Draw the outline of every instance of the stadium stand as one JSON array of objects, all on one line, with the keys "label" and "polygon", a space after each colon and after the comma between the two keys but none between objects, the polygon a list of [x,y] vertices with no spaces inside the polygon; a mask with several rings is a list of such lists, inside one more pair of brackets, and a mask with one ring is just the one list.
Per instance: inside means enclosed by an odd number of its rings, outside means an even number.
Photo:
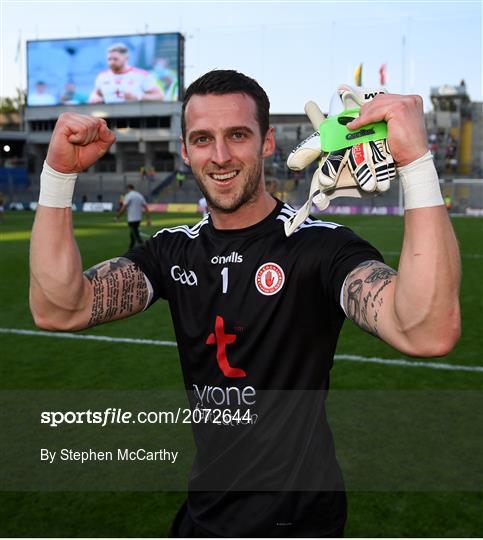
[{"label": "stadium stand", "polygon": [[[86,114],[102,115],[116,134],[117,142],[105,156],[92,168],[83,172],[75,194],[75,202],[102,200],[115,203],[128,184],[133,182],[151,203],[197,203],[201,195],[192,174],[185,169],[180,154],[180,127],[181,103],[130,103],[103,105],[80,105],[73,107],[26,107],[24,113],[0,114],[0,190],[7,196],[7,200],[26,204],[37,199],[39,175],[56,118],[64,109]],[[462,80],[459,86],[445,85],[431,89],[431,99],[434,109],[426,114],[429,144],[434,156],[440,176],[445,182],[444,193],[453,199],[451,211],[465,213],[467,208],[483,209],[482,195],[483,153],[483,103],[472,103]],[[277,145],[274,155],[266,161],[266,175],[277,180],[276,196],[297,206],[305,201],[315,164],[301,173],[294,173],[286,167],[287,156],[300,141],[312,133],[313,129],[305,114],[272,114],[271,123],[275,130]],[[336,205],[365,206],[374,208],[399,205],[399,191],[396,183],[384,197],[368,199],[338,199]],[[9,154],[4,151],[5,145],[9,147]]]}]

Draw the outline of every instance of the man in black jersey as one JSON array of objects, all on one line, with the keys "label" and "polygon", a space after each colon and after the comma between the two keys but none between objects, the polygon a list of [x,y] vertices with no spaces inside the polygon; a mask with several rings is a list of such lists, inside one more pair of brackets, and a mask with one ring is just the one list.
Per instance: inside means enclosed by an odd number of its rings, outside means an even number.
[{"label": "man in black jersey", "polygon": [[455,345],[460,332],[458,293],[460,274],[457,244],[443,203],[439,204],[428,158],[421,99],[416,96],[382,95],[363,107],[354,127],[385,119],[388,125],[388,142],[396,163],[408,183],[404,241],[398,272],[385,265],[379,252],[347,228],[308,217],[289,238],[285,235],[284,224],[296,211],[270,196],[264,189],[263,162],[275,149],[274,132],[269,126],[269,101],[263,89],[252,79],[229,69],[206,73],[188,88],[182,110],[182,158],[191,167],[211,212],[196,225],[161,229],[148,241],[120,257],[102,263],[84,272],[73,234],[69,200],[76,173],[93,164],[115,140],[103,120],[69,113],[61,115],[55,127],[41,179],[41,194],[32,235],[31,252],[31,309],[37,326],[51,330],[77,330],[138,313],[161,297],[169,301],[177,338],[185,384],[192,407],[207,411],[231,409],[231,422],[193,425],[197,452],[190,480],[188,498],[174,521],[172,535],[193,537],[232,536],[298,537],[343,536],[346,511],[344,487],[324,409],[338,335],[345,317],[404,353],[416,356],[443,356]]}]

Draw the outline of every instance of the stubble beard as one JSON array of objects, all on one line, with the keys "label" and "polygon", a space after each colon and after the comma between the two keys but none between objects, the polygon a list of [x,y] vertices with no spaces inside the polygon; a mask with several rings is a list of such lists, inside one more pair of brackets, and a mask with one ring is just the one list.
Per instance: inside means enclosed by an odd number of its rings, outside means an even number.
[{"label": "stubble beard", "polygon": [[256,199],[260,187],[263,163],[263,158],[260,157],[257,162],[246,171],[246,180],[241,191],[233,198],[225,202],[222,195],[219,198],[212,196],[206,186],[201,179],[201,175],[193,171],[194,176],[198,186],[205,198],[210,209],[228,214],[235,212],[246,204]]},{"label": "stubble beard", "polygon": [[127,64],[127,61],[125,61],[120,64],[114,64],[113,66],[109,66],[110,69],[113,73],[118,74],[124,72]]}]

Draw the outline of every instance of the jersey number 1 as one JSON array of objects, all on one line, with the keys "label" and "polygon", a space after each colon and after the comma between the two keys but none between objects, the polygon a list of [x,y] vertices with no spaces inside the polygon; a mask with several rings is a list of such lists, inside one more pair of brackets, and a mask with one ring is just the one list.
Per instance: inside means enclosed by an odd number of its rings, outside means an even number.
[{"label": "jersey number 1", "polygon": [[224,267],[221,272],[222,278],[222,293],[225,294],[226,294],[228,287],[228,267]]}]

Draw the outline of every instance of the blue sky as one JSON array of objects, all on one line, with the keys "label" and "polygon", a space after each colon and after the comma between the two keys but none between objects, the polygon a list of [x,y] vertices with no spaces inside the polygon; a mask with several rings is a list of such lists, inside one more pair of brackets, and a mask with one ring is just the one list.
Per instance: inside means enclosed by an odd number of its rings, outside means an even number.
[{"label": "blue sky", "polygon": [[[253,76],[265,87],[272,104],[272,112],[301,113],[306,100],[313,99],[325,110],[337,85],[344,82],[353,83],[353,71],[362,61],[364,86],[378,86],[378,66],[387,62],[387,87],[389,91],[399,93],[417,93],[423,96],[426,110],[430,108],[429,94],[431,85],[457,84],[464,78],[473,101],[482,101],[482,5],[480,1],[385,2],[361,0],[357,1],[239,2],[89,1],[44,1],[0,0],[0,96],[14,95],[16,87],[26,85],[25,40],[151,32],[182,32],[186,37],[185,62],[185,80],[187,84],[203,73],[213,68],[234,68]],[[19,40],[21,55],[15,62]]]}]

